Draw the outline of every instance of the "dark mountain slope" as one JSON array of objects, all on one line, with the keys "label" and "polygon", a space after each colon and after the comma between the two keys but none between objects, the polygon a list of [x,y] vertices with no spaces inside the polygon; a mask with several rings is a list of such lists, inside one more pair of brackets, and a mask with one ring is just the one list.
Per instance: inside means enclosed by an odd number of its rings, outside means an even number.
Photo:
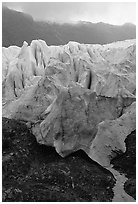
[{"label": "dark mountain slope", "polygon": [[76,24],[70,24],[66,23],[64,24],[60,24],[45,22],[38,22],[34,21],[32,17],[26,14],[19,12],[3,7],[2,10],[2,46],[9,47],[7,46],[14,45],[21,46],[24,40],[30,43],[34,39],[42,39],[46,41],[48,45],[56,45],[65,44],[71,41],[76,41],[82,43],[95,43],[104,44],[109,43],[114,41],[130,39],[136,38],[136,26],[132,24],[126,24],[122,26],[116,26],[108,24],[103,23],[99,23],[95,24],[94,23],[86,22],[81,21]]}]

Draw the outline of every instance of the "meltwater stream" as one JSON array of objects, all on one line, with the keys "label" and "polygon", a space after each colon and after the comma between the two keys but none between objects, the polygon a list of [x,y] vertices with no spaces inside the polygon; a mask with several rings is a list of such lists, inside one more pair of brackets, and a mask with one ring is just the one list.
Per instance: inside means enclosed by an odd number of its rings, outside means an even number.
[{"label": "meltwater stream", "polygon": [[116,183],[113,189],[114,195],[112,202],[136,202],[135,199],[130,196],[125,192],[124,188],[124,184],[127,180],[127,179],[124,174],[121,174],[116,170],[111,167],[107,168],[107,170],[109,170],[113,175],[116,180]]}]

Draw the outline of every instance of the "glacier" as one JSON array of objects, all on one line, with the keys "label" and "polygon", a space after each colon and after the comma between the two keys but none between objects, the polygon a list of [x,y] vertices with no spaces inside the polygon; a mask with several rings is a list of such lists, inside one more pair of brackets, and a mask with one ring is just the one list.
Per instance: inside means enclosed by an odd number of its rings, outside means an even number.
[{"label": "glacier", "polygon": [[77,150],[82,149],[93,160],[105,167],[109,167],[111,161],[118,153],[126,151],[125,140],[128,135],[136,129],[136,40],[127,40],[104,45],[94,44],[82,44],[75,42],[69,42],[68,44],[60,46],[48,46],[44,40],[33,40],[29,46],[27,42],[24,42],[22,47],[12,46],[7,48],[2,47],[2,113],[3,117],[20,120],[25,122],[35,136],[38,143],[55,147],[56,151],[63,157]]}]

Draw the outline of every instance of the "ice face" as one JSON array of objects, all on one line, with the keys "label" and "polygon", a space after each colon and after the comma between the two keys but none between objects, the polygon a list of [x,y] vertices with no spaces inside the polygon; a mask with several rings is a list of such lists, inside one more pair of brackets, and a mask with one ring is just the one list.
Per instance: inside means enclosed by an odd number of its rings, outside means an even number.
[{"label": "ice face", "polygon": [[16,119],[22,120],[31,125],[32,132],[36,137],[38,142],[44,144],[54,146],[57,151],[61,156],[65,156],[70,153],[79,149],[83,149],[92,159],[104,166],[109,165],[112,158],[116,155],[116,151],[125,151],[125,145],[124,141],[128,134],[135,130],[135,92],[136,86],[135,81],[136,73],[136,44],[135,40],[130,40],[104,45],[100,45],[80,44],[76,42],[70,42],[66,45],[62,46],[47,46],[46,42],[39,40],[33,40],[29,47],[26,41],[21,48],[15,46],[7,48],[3,48],[3,116]]}]

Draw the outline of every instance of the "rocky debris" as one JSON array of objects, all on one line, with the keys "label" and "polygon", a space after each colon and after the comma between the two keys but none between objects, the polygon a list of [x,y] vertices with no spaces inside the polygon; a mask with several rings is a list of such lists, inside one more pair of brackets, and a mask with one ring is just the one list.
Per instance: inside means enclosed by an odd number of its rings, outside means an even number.
[{"label": "rocky debris", "polygon": [[[3,177],[3,198],[2,196],[3,202],[42,202],[40,201],[47,202],[51,201],[56,202],[74,202],[72,201],[85,202],[105,202],[112,201],[114,197],[115,180],[113,176],[110,172],[93,161],[82,151],[80,150],[72,154],[65,158],[60,157],[56,152],[54,148],[38,144],[34,136],[28,130],[26,125],[15,120],[3,118],[2,124],[3,154],[3,169],[2,173]],[[118,170],[121,174],[124,173],[128,178],[124,185],[124,190],[136,200],[136,184],[135,180],[136,170],[136,135],[135,131],[129,135],[125,141],[126,143],[126,152],[112,160],[113,167]],[[117,196],[120,196],[119,192]]]},{"label": "rocky debris", "polygon": [[62,46],[47,46],[45,42],[41,40],[33,40],[30,46],[25,42],[19,52],[18,48],[12,56],[12,59],[8,61],[6,58],[6,50],[4,50],[3,57],[8,66],[4,66],[3,70],[3,116],[8,118],[20,120],[26,122],[39,143],[47,145],[54,146],[57,152],[64,157],[71,153],[80,149],[84,150],[90,158],[94,160],[103,166],[109,166],[112,158],[116,156],[117,152],[125,152],[126,148],[124,142],[126,138],[131,132],[135,130],[135,92],[136,88],[135,83],[135,59],[136,45],[135,40],[131,40],[104,45],[86,45],[75,42],[70,42],[66,45]]},{"label": "rocky debris", "polygon": [[3,161],[2,165],[3,169],[2,173],[3,177],[3,186],[2,190],[3,190],[2,198],[3,202],[68,202],[107,202],[112,201],[113,195],[112,189],[115,183],[115,179],[111,173],[90,159],[84,152],[80,150],[72,154],[65,158],[60,157],[56,152],[54,148],[43,145],[38,144],[36,141],[35,136],[31,134],[25,124],[18,121],[9,119],[3,118],[2,124],[3,148]]}]

